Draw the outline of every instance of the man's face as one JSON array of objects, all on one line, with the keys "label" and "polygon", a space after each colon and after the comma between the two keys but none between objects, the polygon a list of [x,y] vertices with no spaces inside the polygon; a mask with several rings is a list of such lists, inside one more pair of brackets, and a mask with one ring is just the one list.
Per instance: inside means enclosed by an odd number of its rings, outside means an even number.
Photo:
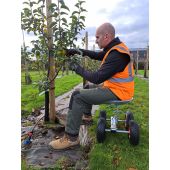
[{"label": "man's face", "polygon": [[96,45],[97,43],[100,49],[101,49],[105,47],[105,35],[103,34],[98,30],[96,32]]}]

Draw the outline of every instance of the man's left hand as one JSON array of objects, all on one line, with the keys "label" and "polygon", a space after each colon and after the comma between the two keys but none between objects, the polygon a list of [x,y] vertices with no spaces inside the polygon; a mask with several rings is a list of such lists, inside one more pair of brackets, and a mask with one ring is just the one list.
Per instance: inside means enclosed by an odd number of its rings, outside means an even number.
[{"label": "man's left hand", "polygon": [[83,68],[76,62],[71,62],[70,65],[70,69],[74,71],[78,74],[82,75]]}]

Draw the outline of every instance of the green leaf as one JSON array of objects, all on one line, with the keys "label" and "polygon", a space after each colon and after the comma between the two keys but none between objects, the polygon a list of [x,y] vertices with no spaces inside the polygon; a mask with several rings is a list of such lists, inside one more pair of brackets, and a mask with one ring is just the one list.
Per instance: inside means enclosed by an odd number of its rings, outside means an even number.
[{"label": "green leaf", "polygon": [[56,12],[52,15],[50,16],[53,17],[57,17],[58,15],[58,13]]},{"label": "green leaf", "polygon": [[84,23],[80,21],[79,20],[79,25],[83,25],[84,27]]},{"label": "green leaf", "polygon": [[25,23],[29,21],[29,19],[23,19],[21,20]]},{"label": "green leaf", "polygon": [[65,12],[60,12],[61,15],[69,15]]},{"label": "green leaf", "polygon": [[27,2],[23,2],[23,4],[25,4],[29,5],[29,3]]},{"label": "green leaf", "polygon": [[46,6],[44,5],[39,6],[42,8],[43,8]]},{"label": "green leaf", "polygon": [[85,1],[79,1],[80,5],[83,3],[85,3]]},{"label": "green leaf", "polygon": [[32,48],[31,52],[34,53],[35,52],[35,48]]},{"label": "green leaf", "polygon": [[70,18],[74,19],[72,20],[77,20],[78,18],[74,15],[73,14]]},{"label": "green leaf", "polygon": [[65,4],[64,0],[59,0],[59,3],[64,4]]},{"label": "green leaf", "polygon": [[76,3],[75,5],[78,9],[80,5],[79,4],[79,3]]},{"label": "green leaf", "polygon": [[29,17],[31,14],[30,9],[26,8],[22,9],[24,10],[24,13],[26,17]]},{"label": "green leaf", "polygon": [[37,4],[41,2],[42,1],[44,5],[45,0],[39,0]]},{"label": "green leaf", "polygon": [[37,3],[33,1],[34,2],[30,2],[30,3],[33,7],[34,4],[38,4]]},{"label": "green leaf", "polygon": [[80,16],[80,20],[81,18],[84,22],[85,20],[85,16]]},{"label": "green leaf", "polygon": [[67,23],[67,20],[64,18],[61,19],[61,20],[66,23]]},{"label": "green leaf", "polygon": [[30,9],[29,8],[25,8],[22,10],[26,11],[30,11]]},{"label": "green leaf", "polygon": [[89,12],[87,10],[81,7],[80,10],[81,8],[81,12]]},{"label": "green leaf", "polygon": [[33,5],[33,2],[30,2],[30,7],[34,6]]},{"label": "green leaf", "polygon": [[53,33],[54,33],[59,29],[57,27],[53,27]]},{"label": "green leaf", "polygon": [[71,14],[73,15],[77,13],[78,14],[80,13],[77,11],[75,11]]},{"label": "green leaf", "polygon": [[29,28],[27,31],[27,33],[31,32],[32,30],[32,28]]},{"label": "green leaf", "polygon": [[36,9],[34,9],[33,12],[34,13],[38,12],[38,10]]},{"label": "green leaf", "polygon": [[62,4],[61,7],[62,8],[66,9],[66,10],[70,11],[68,7],[66,5]]},{"label": "green leaf", "polygon": [[58,6],[54,3],[51,3],[48,8],[50,9]]},{"label": "green leaf", "polygon": [[36,16],[40,17],[42,15],[35,13],[34,16]]},{"label": "green leaf", "polygon": [[69,26],[65,23],[62,23],[63,26],[64,24],[67,28]]}]

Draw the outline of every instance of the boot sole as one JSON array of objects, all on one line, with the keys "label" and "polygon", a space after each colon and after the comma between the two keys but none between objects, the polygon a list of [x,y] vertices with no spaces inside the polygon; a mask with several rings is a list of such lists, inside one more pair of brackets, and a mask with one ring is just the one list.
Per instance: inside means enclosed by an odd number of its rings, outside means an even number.
[{"label": "boot sole", "polygon": [[85,125],[89,126],[93,125],[93,120],[89,121],[83,120],[81,124],[81,125]]}]

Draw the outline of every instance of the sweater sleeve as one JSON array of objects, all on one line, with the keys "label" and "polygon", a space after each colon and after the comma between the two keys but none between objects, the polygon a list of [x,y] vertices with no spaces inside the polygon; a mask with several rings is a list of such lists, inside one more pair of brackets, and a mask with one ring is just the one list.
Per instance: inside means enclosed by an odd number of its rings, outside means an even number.
[{"label": "sweater sleeve", "polygon": [[78,74],[85,78],[87,80],[95,84],[99,84],[102,83],[113,76],[115,74],[124,70],[126,66],[129,62],[130,61],[130,57],[126,54],[121,53],[115,50],[114,50],[110,52],[105,61],[102,65],[97,71],[93,72],[86,70],[83,68],[82,68],[76,73]]},{"label": "sweater sleeve", "polygon": [[102,59],[103,59],[105,54],[107,53],[104,51],[97,52],[88,50],[80,49],[83,53],[83,56],[87,56],[91,58],[92,59],[102,61]]}]

